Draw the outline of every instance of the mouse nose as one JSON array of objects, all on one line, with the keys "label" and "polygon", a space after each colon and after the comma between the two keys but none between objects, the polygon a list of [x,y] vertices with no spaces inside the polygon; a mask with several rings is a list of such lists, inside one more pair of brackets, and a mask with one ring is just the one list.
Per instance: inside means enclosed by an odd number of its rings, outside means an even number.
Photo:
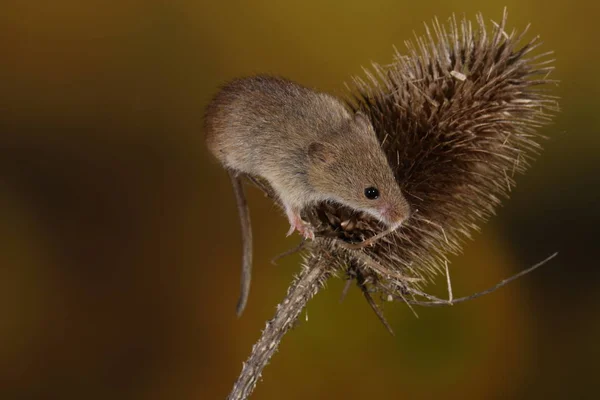
[{"label": "mouse nose", "polygon": [[391,226],[398,226],[402,224],[405,220],[409,218],[411,213],[409,209],[392,207],[392,206],[386,203],[380,210],[382,216],[386,223]]}]

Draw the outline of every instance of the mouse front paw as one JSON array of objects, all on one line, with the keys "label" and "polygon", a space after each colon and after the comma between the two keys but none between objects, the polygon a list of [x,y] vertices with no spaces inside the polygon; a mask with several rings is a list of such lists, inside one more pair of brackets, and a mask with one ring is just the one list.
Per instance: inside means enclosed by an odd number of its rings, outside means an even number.
[{"label": "mouse front paw", "polygon": [[287,233],[287,236],[290,236],[296,229],[304,238],[313,240],[315,237],[314,230],[312,225],[302,220],[300,216],[299,212],[295,212],[292,210],[288,209],[286,213],[288,217],[290,224],[290,228]]},{"label": "mouse front paw", "polygon": [[301,224],[296,226],[295,228],[305,239],[309,239],[314,240],[315,236],[314,230],[312,226],[308,223],[304,221],[301,221]]}]

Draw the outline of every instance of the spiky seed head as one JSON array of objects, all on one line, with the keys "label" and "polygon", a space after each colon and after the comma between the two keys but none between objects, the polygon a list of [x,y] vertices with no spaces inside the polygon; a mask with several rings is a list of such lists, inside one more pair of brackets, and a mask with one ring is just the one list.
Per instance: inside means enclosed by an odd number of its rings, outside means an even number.
[{"label": "spiky seed head", "polygon": [[434,19],[432,28],[426,27],[424,36],[407,43],[408,55],[396,53],[393,63],[385,66],[374,64],[365,79],[355,78],[348,104],[355,111],[361,111],[369,117],[398,182],[413,211],[411,217],[396,231],[376,241],[374,245],[358,250],[349,250],[339,243],[363,240],[381,231],[382,227],[375,219],[334,204],[322,204],[306,211],[305,217],[317,229],[319,237],[309,247],[309,258],[318,258],[355,276],[386,296],[401,296],[414,281],[400,277],[431,278],[444,266],[448,255],[458,253],[465,238],[469,238],[478,225],[489,218],[515,185],[514,176],[523,172],[541,149],[539,128],[551,121],[552,114],[558,110],[557,100],[539,86],[556,82],[547,78],[554,67],[547,53],[531,54],[542,43],[537,39],[521,44],[527,29],[519,34],[506,31],[506,10],[500,24],[493,23],[491,30],[486,27],[482,15],[478,15],[475,23],[453,17],[444,26]]}]

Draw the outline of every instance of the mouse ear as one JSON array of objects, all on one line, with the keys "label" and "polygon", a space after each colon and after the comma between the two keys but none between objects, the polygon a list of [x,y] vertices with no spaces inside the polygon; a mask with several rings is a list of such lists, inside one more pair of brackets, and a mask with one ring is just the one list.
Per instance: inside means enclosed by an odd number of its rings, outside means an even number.
[{"label": "mouse ear", "polygon": [[320,142],[312,142],[308,147],[308,155],[310,160],[314,162],[318,162],[327,164],[334,160],[334,153],[331,148]]},{"label": "mouse ear", "polygon": [[362,112],[361,110],[355,112],[354,117],[354,121],[364,129],[368,129],[371,125],[371,123],[367,115]]}]

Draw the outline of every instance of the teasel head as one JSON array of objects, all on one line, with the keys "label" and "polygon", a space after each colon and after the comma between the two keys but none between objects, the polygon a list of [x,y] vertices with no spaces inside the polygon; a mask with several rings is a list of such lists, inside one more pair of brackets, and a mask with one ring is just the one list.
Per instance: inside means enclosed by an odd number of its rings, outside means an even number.
[{"label": "teasel head", "polygon": [[434,20],[431,27],[425,26],[425,35],[405,44],[409,52],[405,56],[397,52],[390,65],[373,64],[365,78],[355,78],[349,89],[348,103],[350,108],[368,115],[403,193],[410,205],[413,214],[398,229],[361,248],[353,248],[349,243],[360,242],[381,232],[385,228],[370,216],[355,213],[336,204],[321,204],[306,211],[305,218],[317,229],[317,239],[307,245],[307,259],[326,263],[332,268],[343,271],[373,292],[379,292],[386,298],[404,299],[406,295],[414,294],[446,265],[449,255],[459,253],[462,245],[489,218],[514,187],[516,175],[523,173],[541,150],[539,129],[550,122],[558,107],[556,98],[548,94],[547,86],[557,82],[548,78],[552,70],[551,52],[541,53],[537,50],[541,43],[538,38],[524,42],[527,30],[506,32],[506,10],[500,23],[487,28],[482,16],[478,15],[475,23],[453,17],[445,25]]},{"label": "teasel head", "polygon": [[[264,367],[277,348],[284,334],[293,326],[309,299],[317,293],[331,275],[343,275],[356,281],[374,310],[385,325],[392,332],[372,297],[372,293],[378,293],[386,300],[392,299],[417,304],[452,304],[432,297],[423,291],[423,286],[447,265],[449,255],[460,253],[462,244],[490,217],[515,186],[515,176],[524,172],[541,150],[542,136],[539,131],[558,110],[557,99],[548,93],[548,86],[557,82],[548,78],[553,68],[550,53],[537,51],[541,43],[537,37],[526,43],[527,30],[506,32],[506,10],[500,23],[487,28],[480,14],[474,23],[453,17],[445,25],[434,20],[431,28],[425,26],[425,35],[407,43],[408,54],[397,53],[390,65],[373,64],[365,78],[355,78],[349,87],[348,106],[354,111],[361,111],[369,117],[402,192],[410,205],[411,216],[392,232],[374,218],[333,203],[323,203],[305,210],[303,217],[315,229],[316,239],[305,243],[304,267],[291,285],[285,298],[261,335],[234,386],[229,399],[244,399],[251,393]],[[555,254],[540,263],[500,283],[491,289],[462,299],[466,300],[492,291],[550,260]],[[250,178],[268,194],[274,194],[266,183]]]}]

